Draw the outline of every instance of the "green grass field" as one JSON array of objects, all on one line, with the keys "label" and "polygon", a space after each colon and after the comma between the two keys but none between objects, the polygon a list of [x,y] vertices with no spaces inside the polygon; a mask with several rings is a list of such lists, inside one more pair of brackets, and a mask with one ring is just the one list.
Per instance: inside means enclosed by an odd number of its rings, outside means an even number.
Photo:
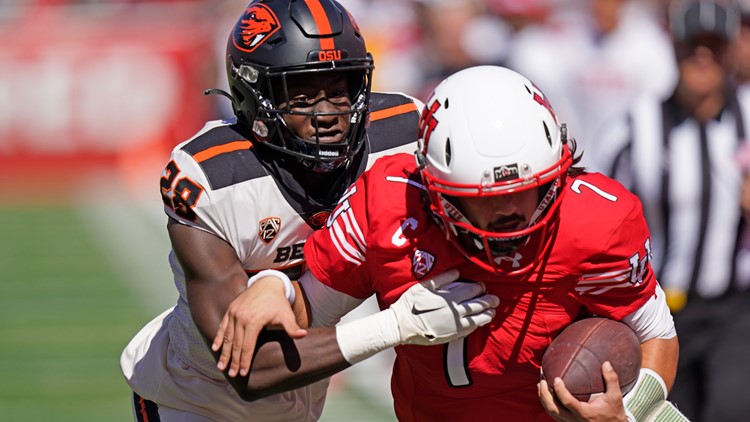
[{"label": "green grass field", "polygon": [[128,389],[119,372],[118,357],[123,346],[142,322],[147,311],[127,289],[124,280],[120,280],[90,237],[78,213],[69,208],[31,208],[0,209],[0,281],[0,337],[4,346],[0,349],[0,371],[3,381],[0,385],[0,413],[5,421],[132,421],[127,400]]},{"label": "green grass field", "polygon": [[[162,220],[148,217],[141,209],[121,210],[119,204],[108,206],[34,206],[26,205],[0,206],[0,376],[0,421],[132,421],[129,400],[129,390],[119,370],[119,356],[122,349],[138,329],[161,310],[173,303],[175,296],[166,260],[167,237]],[[348,382],[339,382],[331,393],[322,421],[393,421],[392,411],[362,389],[352,388]],[[158,203],[149,203],[148,209],[159,209]]]}]

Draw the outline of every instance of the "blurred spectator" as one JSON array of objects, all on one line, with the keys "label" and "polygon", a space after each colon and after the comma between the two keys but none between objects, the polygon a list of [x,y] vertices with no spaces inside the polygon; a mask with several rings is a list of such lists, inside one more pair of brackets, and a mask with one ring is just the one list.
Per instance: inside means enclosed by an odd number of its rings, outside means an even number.
[{"label": "blurred spectator", "polygon": [[377,70],[374,75],[373,90],[392,92],[401,92],[416,96],[422,84],[423,77],[422,72],[423,67],[417,58],[420,54],[420,46],[419,42],[421,29],[416,25],[413,1],[395,0],[342,0],[341,4],[349,9],[352,14],[359,17],[358,23],[362,32],[366,36],[368,49],[373,55]]},{"label": "blurred spectator", "polygon": [[670,21],[679,72],[678,84],[672,95],[663,101],[653,97],[639,99],[622,121],[605,128],[595,150],[596,162],[640,196],[652,235],[653,264],[667,297],[680,337],[680,360],[675,384],[670,399],[694,422],[708,421],[715,422],[748,420],[750,405],[745,388],[750,375],[750,292],[748,288],[750,257],[740,241],[748,223],[741,207],[742,174],[750,169],[750,160],[746,156],[747,136],[750,125],[750,97],[737,90],[732,81],[728,47],[739,31],[739,14],[732,4],[694,0],[688,3],[675,3],[670,9]]},{"label": "blurred spectator", "polygon": [[554,7],[553,0],[486,0],[489,10],[502,18],[507,24],[514,34],[520,32],[526,27],[544,22],[553,8]]},{"label": "blurred spectator", "polygon": [[667,94],[674,86],[676,72],[671,44],[667,34],[643,2],[636,0],[585,0],[566,7],[556,7],[557,12],[543,27],[532,27],[516,36],[507,65],[526,75],[546,92],[562,121],[567,122],[573,136],[584,151],[583,164],[590,165],[586,152],[597,140],[593,137],[596,130],[608,119],[623,113],[639,93]]},{"label": "blurred spectator", "polygon": [[750,87],[750,0],[742,3],[741,23],[738,37],[731,47],[735,66],[734,73],[737,83]]},{"label": "blurred spectator", "polygon": [[502,62],[509,35],[503,23],[487,13],[486,6],[483,0],[414,0],[416,22],[420,31],[418,54],[416,58],[422,69],[423,85],[415,94],[420,98],[426,98],[438,82],[456,71],[479,64],[498,64]]}]

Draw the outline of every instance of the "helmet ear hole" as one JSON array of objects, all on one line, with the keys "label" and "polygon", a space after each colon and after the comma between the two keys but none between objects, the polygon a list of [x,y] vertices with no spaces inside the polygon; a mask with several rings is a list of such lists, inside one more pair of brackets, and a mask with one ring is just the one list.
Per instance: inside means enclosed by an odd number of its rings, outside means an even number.
[{"label": "helmet ear hole", "polygon": [[257,116],[258,112],[258,106],[257,102],[252,94],[248,96],[240,89],[234,87],[230,87],[231,93],[235,100],[232,107],[236,107],[235,113],[239,119],[245,120],[245,124],[251,125]]},{"label": "helmet ear hole", "polygon": [[552,140],[550,132],[547,124],[543,120],[543,126],[547,140],[550,146],[552,146]]},{"label": "helmet ear hole", "polygon": [[451,162],[451,143],[450,138],[447,138],[445,148],[445,163],[448,167],[449,166]]}]

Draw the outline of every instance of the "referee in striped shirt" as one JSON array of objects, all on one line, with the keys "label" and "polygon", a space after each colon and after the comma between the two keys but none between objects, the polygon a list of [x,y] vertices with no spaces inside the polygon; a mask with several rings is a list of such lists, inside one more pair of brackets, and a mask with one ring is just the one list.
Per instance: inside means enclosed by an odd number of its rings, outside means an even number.
[{"label": "referee in striped shirt", "polygon": [[652,235],[652,262],[674,316],[680,339],[680,359],[676,380],[670,398],[692,422],[750,421],[750,396],[746,387],[750,376],[750,295],[747,288],[750,277],[750,247],[742,248],[747,216],[741,207],[742,177],[750,171],[750,165],[741,166],[738,157],[746,146],[750,124],[750,89],[747,94],[733,85],[727,51],[739,30],[739,12],[726,2],[694,1],[670,6],[670,24],[679,72],[679,80],[673,94],[668,99],[640,98],[620,121],[607,126],[592,149],[594,166],[623,183],[641,198]]}]

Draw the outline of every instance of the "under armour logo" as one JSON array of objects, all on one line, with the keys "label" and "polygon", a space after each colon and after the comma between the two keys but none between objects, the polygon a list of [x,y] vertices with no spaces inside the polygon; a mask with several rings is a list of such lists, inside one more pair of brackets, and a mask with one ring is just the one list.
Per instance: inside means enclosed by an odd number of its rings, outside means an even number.
[{"label": "under armour logo", "polygon": [[494,259],[497,264],[501,264],[503,260],[504,261],[509,261],[513,264],[511,264],[511,268],[516,268],[520,267],[520,262],[523,257],[519,252],[515,252],[513,257],[509,256],[501,256],[497,257]]}]

